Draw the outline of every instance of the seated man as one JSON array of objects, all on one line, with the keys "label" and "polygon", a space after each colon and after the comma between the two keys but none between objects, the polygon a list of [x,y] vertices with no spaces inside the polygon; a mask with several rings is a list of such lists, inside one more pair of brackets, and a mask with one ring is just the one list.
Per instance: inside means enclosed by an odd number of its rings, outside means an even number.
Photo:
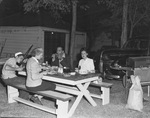
[{"label": "seated man", "polygon": [[52,61],[51,66],[65,67],[69,67],[70,69],[71,66],[70,61],[70,57],[66,54],[65,53],[62,47],[57,47],[57,51],[55,55],[54,53],[52,56]]},{"label": "seated man", "polygon": [[[22,61],[24,57],[22,53],[20,52],[19,52],[15,54],[15,57],[9,58],[5,63],[2,70],[2,78],[3,82],[7,85],[19,83],[21,83],[25,84],[25,79],[23,78],[24,79],[20,79],[20,77],[18,78],[16,74],[16,71],[22,71],[23,69],[23,68],[21,65],[20,67],[16,64],[21,62],[22,62]],[[19,95],[21,98],[28,99],[29,95],[30,94],[24,91],[20,90],[19,93]]]}]

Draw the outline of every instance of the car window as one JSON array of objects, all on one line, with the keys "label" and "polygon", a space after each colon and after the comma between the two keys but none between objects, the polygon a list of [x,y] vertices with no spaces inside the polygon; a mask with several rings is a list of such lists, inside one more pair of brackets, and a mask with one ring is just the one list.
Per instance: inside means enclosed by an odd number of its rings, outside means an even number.
[{"label": "car window", "polygon": [[138,47],[139,42],[134,40],[131,40],[127,42],[125,48],[128,49],[137,49]]},{"label": "car window", "polygon": [[140,41],[139,48],[142,49],[147,49],[149,44],[148,41]]}]

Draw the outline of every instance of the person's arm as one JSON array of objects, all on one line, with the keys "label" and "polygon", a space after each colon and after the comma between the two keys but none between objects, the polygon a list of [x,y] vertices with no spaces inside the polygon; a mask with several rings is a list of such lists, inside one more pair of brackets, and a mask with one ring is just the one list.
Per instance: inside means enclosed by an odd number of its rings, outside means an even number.
[{"label": "person's arm", "polygon": [[56,58],[56,54],[52,54],[51,58],[52,56],[52,62],[54,62]]},{"label": "person's arm", "polygon": [[81,68],[81,61],[80,59],[78,66],[79,71]]},{"label": "person's arm", "polygon": [[70,56],[66,55],[66,57],[62,59],[63,60],[59,63],[64,67],[69,67],[70,68],[71,67],[70,60]]},{"label": "person's arm", "polygon": [[23,67],[19,67],[16,63],[15,59],[11,58],[9,59],[5,62],[4,69],[7,71],[22,71],[23,69]]},{"label": "person's arm", "polygon": [[34,63],[31,64],[31,75],[33,80],[41,79],[45,73],[46,75],[47,73],[47,71],[42,71],[40,65],[39,64],[34,62]]},{"label": "person's arm", "polygon": [[[59,66],[59,61],[57,56],[55,55],[57,54],[53,54],[52,61],[51,62],[51,66]],[[54,56],[55,56],[55,57],[54,58]]]},{"label": "person's arm", "polygon": [[5,70],[12,71],[22,71],[23,69],[23,67],[19,67],[19,66],[14,67],[10,64],[6,64],[5,66]]},{"label": "person's arm", "polygon": [[88,70],[92,73],[95,73],[95,68],[93,59],[92,59],[89,64],[90,70]]}]

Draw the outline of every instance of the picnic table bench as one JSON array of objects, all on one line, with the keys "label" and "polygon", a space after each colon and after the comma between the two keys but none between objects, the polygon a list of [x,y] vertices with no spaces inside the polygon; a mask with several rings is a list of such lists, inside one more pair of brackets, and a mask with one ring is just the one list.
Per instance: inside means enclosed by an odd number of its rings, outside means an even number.
[{"label": "picnic table bench", "polygon": [[150,94],[150,82],[141,82],[141,85],[142,87],[147,86],[148,88],[147,87],[148,91],[147,95],[149,96]]},{"label": "picnic table bench", "polygon": [[110,88],[114,85],[111,83],[101,82],[97,84],[93,83],[91,83],[90,86],[93,86],[101,89],[102,93],[100,95],[96,95],[91,93],[91,97],[92,95],[93,97],[102,99],[102,105],[105,105],[110,103]]},{"label": "picnic table bench", "polygon": [[[18,102],[28,105],[41,110],[48,112],[52,114],[56,114],[57,116],[57,118],[69,118],[68,113],[69,105],[69,101],[74,97],[72,96],[67,94],[61,93],[57,91],[48,90],[46,91],[39,91],[35,92],[27,90],[24,84],[18,83],[17,84],[13,84],[7,85],[8,102],[8,103],[12,103],[17,101]],[[56,109],[47,107],[47,106],[40,105],[32,102],[28,100],[23,99],[19,97],[19,93],[18,90],[23,90],[33,93],[46,97],[55,99],[56,101],[57,107]]]}]

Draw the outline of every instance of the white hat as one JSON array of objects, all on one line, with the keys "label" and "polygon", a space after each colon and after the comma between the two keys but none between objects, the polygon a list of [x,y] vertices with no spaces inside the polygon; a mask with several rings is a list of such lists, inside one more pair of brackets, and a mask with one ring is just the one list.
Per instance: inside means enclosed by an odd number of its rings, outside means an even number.
[{"label": "white hat", "polygon": [[21,52],[17,52],[16,54],[15,52],[15,57],[17,57],[19,55],[23,55],[23,53]]}]

